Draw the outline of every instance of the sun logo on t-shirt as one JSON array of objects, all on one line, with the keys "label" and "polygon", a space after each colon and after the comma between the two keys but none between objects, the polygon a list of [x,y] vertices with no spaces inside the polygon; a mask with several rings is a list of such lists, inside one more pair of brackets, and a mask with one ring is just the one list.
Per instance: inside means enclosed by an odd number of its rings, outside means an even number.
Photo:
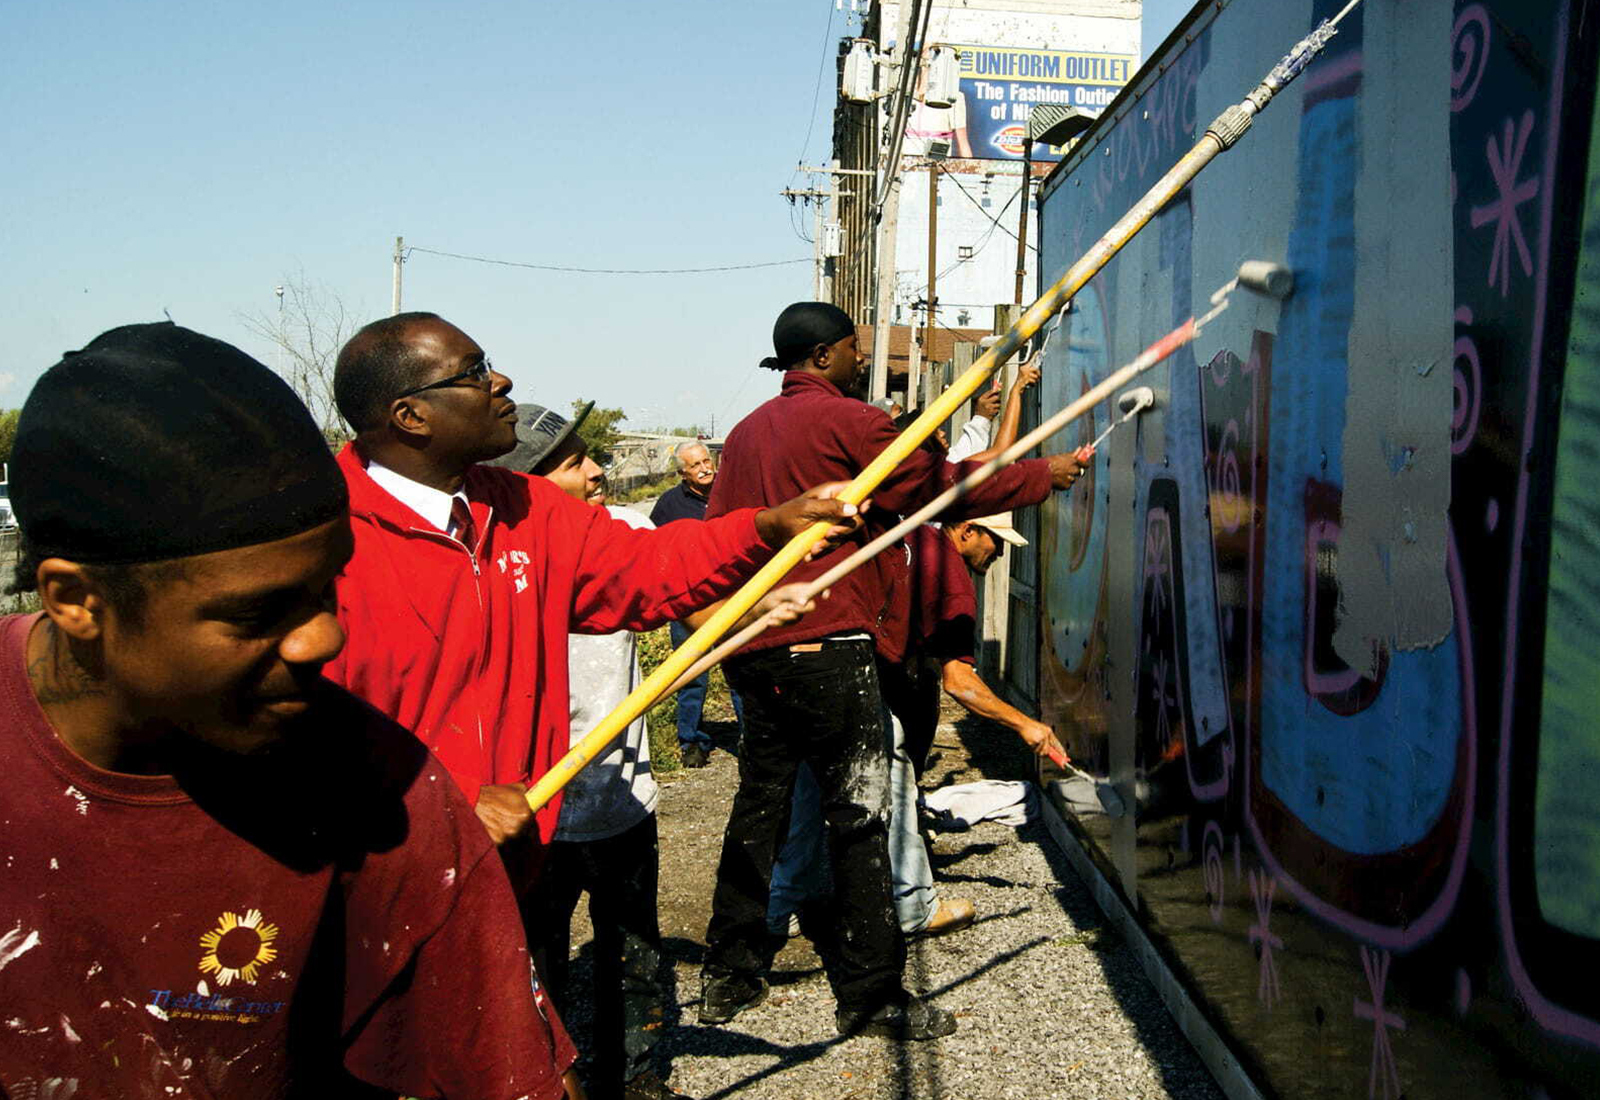
[{"label": "sun logo on t-shirt", "polygon": [[223,912],[216,928],[207,931],[199,938],[203,952],[198,969],[203,973],[215,973],[220,986],[227,986],[236,978],[241,978],[247,983],[254,984],[260,969],[277,957],[278,952],[271,945],[280,932],[275,924],[263,923],[261,910],[250,909],[242,916],[232,912]]}]

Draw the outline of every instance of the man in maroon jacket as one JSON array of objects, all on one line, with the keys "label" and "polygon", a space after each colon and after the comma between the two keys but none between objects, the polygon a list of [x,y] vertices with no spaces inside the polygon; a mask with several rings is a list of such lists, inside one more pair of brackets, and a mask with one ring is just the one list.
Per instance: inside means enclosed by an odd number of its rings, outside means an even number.
[{"label": "man in maroon jacket", "polygon": [[[727,827],[710,921],[700,1020],[723,1023],[764,998],[771,944],[766,921],[771,869],[786,828],[797,766],[807,762],[820,786],[835,879],[836,915],[817,924],[839,929],[835,942],[822,945],[837,1003],[839,1031],[924,1040],[953,1032],[955,1020],[946,1012],[909,996],[902,986],[905,946],[892,906],[886,840],[888,777],[883,704],[874,662],[874,636],[886,612],[891,567],[886,554],[833,586],[831,598],[803,622],[769,631],[725,666],[730,683],[743,696],[747,723],[740,758],[740,784]],[[761,365],[785,371],[781,393],[746,417],[728,436],[707,517],[788,498],[806,484],[852,479],[898,435],[886,413],[851,396],[863,363],[851,318],[824,303],[798,303],[782,311],[774,328],[775,355]],[[966,497],[953,512],[979,516],[1035,503],[1074,482],[1080,467],[1069,454],[1011,465]],[[915,510],[976,465],[950,465],[932,451],[919,449],[878,486],[863,537],[895,522],[895,514]],[[792,581],[818,576],[851,548],[841,547],[794,570]]]},{"label": "man in maroon jacket", "polygon": [[332,582],[352,550],[346,487],[312,418],[281,378],[233,347],[169,323],[115,328],[48,370],[31,391],[16,429],[11,488],[26,539],[16,587],[37,592],[43,613],[0,620],[0,800],[0,1006],[0,1096],[231,1098],[422,1096],[479,1100],[558,1100],[576,1052],[534,982],[507,876],[465,799],[416,738],[317,674],[345,641],[332,610]]}]

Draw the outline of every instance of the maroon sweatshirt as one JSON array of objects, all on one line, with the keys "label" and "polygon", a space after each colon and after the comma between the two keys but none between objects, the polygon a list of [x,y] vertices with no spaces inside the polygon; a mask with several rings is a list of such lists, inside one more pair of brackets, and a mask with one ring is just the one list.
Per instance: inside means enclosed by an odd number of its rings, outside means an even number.
[{"label": "maroon sweatshirt", "polygon": [[[707,510],[708,520],[740,508],[779,505],[820,483],[851,480],[899,435],[885,411],[843,394],[835,385],[816,375],[793,370],[785,374],[780,394],[754,410],[728,435]],[[802,581],[821,575],[848,554],[979,467],[977,462],[950,464],[926,449],[917,449],[873,492],[864,530],[854,540],[794,569],[786,581]],[[880,556],[832,587],[832,596],[797,624],[768,630],[746,648],[746,652],[809,641],[832,634],[868,632],[875,636],[888,610],[888,592],[897,572],[887,560],[894,551]],[[1020,461],[1000,471],[944,514],[951,519],[987,515],[1042,502],[1052,490],[1048,462],[1038,459]]]}]

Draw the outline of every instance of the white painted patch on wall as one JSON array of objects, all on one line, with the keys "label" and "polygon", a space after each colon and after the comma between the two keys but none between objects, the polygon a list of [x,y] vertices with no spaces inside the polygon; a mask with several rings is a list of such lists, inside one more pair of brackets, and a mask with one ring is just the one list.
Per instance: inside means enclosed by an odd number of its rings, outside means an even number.
[{"label": "white painted patch on wall", "polygon": [[1451,6],[1377,4],[1366,7],[1359,120],[1362,151],[1355,188],[1356,279],[1353,318],[1349,334],[1341,530],[1337,570],[1342,602],[1332,644],[1342,660],[1353,669],[1375,678],[1378,642],[1402,651],[1437,646],[1452,629],[1452,607],[1445,566],[1453,404],[1454,285],[1449,98]]}]

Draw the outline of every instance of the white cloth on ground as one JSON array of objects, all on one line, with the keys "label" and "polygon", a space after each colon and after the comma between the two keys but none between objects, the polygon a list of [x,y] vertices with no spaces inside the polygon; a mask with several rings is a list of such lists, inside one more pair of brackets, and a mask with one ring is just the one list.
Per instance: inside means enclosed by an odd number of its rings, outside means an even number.
[{"label": "white cloth on ground", "polygon": [[991,820],[1013,826],[1022,826],[1038,816],[1038,790],[1033,784],[1020,781],[983,780],[939,788],[924,795],[924,804],[935,819],[936,827],[943,831],[960,831],[971,827],[980,821]]}]

